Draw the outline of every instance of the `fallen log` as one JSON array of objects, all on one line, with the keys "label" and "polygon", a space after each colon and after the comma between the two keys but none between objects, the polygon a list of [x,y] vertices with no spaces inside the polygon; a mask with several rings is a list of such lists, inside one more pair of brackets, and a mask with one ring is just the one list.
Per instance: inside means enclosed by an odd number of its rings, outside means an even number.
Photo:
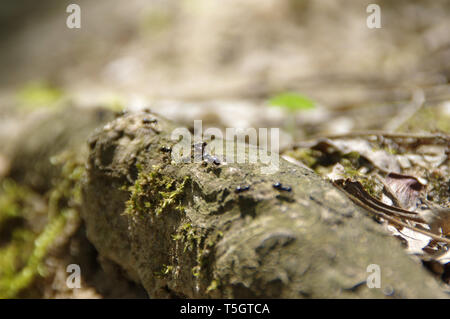
[{"label": "fallen log", "polygon": [[[145,111],[134,114],[125,114],[94,133],[89,140],[89,156],[86,166],[81,213],[86,225],[88,237],[101,255],[119,265],[130,279],[142,284],[151,298],[349,298],[434,298],[445,297],[435,279],[423,269],[419,261],[407,256],[398,242],[329,182],[302,167],[280,160],[278,171],[269,175],[261,174],[261,164],[225,162],[226,154],[221,153],[209,154],[218,160],[174,162],[171,155],[177,142],[170,137],[177,125],[157,115]],[[368,288],[375,274],[372,269],[380,269],[380,288]]]},{"label": "fallen log", "polygon": [[45,193],[51,189],[53,180],[62,173],[51,161],[52,157],[58,156],[65,151],[72,151],[82,159],[87,157],[86,140],[95,128],[113,119],[115,114],[111,111],[100,107],[83,108],[70,106],[57,110],[39,110],[15,120],[19,128],[17,133],[12,135],[0,134],[0,157],[2,154],[10,161],[6,176],[41,193]]}]

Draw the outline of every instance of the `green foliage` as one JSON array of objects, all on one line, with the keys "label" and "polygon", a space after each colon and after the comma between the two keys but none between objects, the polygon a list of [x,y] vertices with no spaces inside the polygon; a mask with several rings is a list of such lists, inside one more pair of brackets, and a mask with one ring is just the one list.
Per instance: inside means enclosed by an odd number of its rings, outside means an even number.
[{"label": "green foliage", "polygon": [[[0,228],[3,233],[8,232],[10,235],[5,241],[0,249],[0,298],[13,298],[24,288],[30,285],[37,274],[42,274],[44,273],[41,263],[50,244],[58,233],[59,227],[62,221],[60,218],[57,223],[50,223],[40,234],[27,225],[33,217],[36,217],[38,213],[33,206],[33,202],[38,196],[26,188],[18,185],[14,181],[6,180],[2,182],[0,193]],[[8,227],[8,223],[13,220],[22,221],[18,226]]]},{"label": "green foliage", "polygon": [[[66,153],[51,160],[54,165],[62,166],[62,175],[48,195],[48,200],[44,200],[47,196],[43,197],[22,186],[18,185],[13,181],[9,180],[3,181],[0,188],[0,229],[3,233],[7,231],[10,235],[4,238],[0,250],[0,298],[16,298],[21,291],[31,286],[37,277],[47,275],[44,261],[50,249],[58,238],[64,234],[65,225],[69,222],[76,222],[78,216],[76,208],[81,203],[81,178],[85,169],[75,160],[75,156]],[[46,217],[46,223],[41,227],[35,226],[36,220],[40,220]],[[37,205],[37,201],[48,204],[46,208]],[[8,223],[14,219],[21,223]]]},{"label": "green foliage", "polygon": [[170,265],[165,265],[165,263],[162,267],[161,271],[155,273],[155,276],[159,278],[163,278],[168,276],[172,274],[173,270],[174,267]]},{"label": "green foliage", "polygon": [[[0,273],[0,298],[14,298],[23,289],[31,285],[37,274],[45,276],[46,272],[42,262],[52,244],[63,231],[66,221],[67,215],[72,212],[67,211],[51,221],[45,228],[43,232],[36,237],[31,231],[24,229],[16,229],[13,234],[13,237],[10,244],[0,250],[0,267],[2,270]],[[18,269],[22,263],[25,263],[24,268]]]},{"label": "green foliage", "polygon": [[172,25],[173,20],[170,14],[167,10],[159,9],[155,8],[145,14],[142,23],[142,28],[149,33],[153,34],[161,32],[168,29]]},{"label": "green foliage", "polygon": [[125,110],[125,104],[124,100],[121,96],[117,95],[113,95],[115,96],[111,96],[104,101],[103,106],[109,109],[114,112],[120,112],[124,110]]},{"label": "green foliage", "polygon": [[219,288],[220,284],[219,280],[215,279],[213,279],[210,284],[207,288],[206,292],[208,293],[212,291],[217,290]]},{"label": "green foliage", "polygon": [[269,100],[269,104],[273,106],[282,107],[292,111],[312,109],[315,107],[315,102],[307,97],[299,94],[290,92],[287,92],[276,95]]}]

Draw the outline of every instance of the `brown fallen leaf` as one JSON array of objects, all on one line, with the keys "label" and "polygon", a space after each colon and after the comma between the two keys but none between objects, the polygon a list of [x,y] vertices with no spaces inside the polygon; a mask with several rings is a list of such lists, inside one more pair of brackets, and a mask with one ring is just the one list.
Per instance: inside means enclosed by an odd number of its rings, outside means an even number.
[{"label": "brown fallen leaf", "polygon": [[421,192],[425,190],[425,186],[416,178],[412,176],[405,175],[394,173],[390,173],[386,176],[385,181],[386,183],[392,191],[401,206],[406,209],[414,209],[417,205],[417,201]]}]

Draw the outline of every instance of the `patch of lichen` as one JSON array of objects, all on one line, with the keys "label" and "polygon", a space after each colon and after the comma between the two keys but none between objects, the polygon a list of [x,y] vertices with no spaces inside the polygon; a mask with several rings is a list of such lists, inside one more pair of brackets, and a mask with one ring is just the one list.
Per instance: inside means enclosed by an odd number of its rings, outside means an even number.
[{"label": "patch of lichen", "polygon": [[[18,185],[12,180],[4,180],[1,185],[0,196],[0,229],[4,235],[7,227],[7,235],[2,237],[0,252],[0,298],[14,298],[33,284],[38,276],[45,277],[48,273],[45,267],[45,258],[56,241],[63,235],[65,227],[68,222],[74,222],[78,221],[77,207],[81,202],[81,177],[83,173],[83,166],[71,156],[65,154],[51,160],[54,164],[61,167],[62,174],[55,182],[53,189],[46,195],[37,194],[24,186]],[[43,224],[39,227],[35,224]],[[15,220],[19,222],[12,223]]]},{"label": "patch of lichen", "polygon": [[182,200],[185,186],[189,178],[185,177],[181,183],[162,173],[161,169],[157,166],[153,166],[150,172],[143,172],[142,168],[137,164],[138,172],[138,176],[134,184],[128,188],[130,193],[130,197],[126,204],[125,214],[132,215],[141,215],[150,212],[158,216],[162,214],[163,212],[173,210],[181,212],[184,212],[184,208],[182,204]]}]

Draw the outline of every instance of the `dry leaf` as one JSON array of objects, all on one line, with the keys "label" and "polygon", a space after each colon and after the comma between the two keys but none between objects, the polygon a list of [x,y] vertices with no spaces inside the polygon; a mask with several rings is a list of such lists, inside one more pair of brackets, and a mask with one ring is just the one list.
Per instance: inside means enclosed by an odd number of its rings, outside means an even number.
[{"label": "dry leaf", "polygon": [[424,191],[425,187],[418,179],[412,176],[398,174],[396,173],[389,173],[385,179],[385,182],[396,197],[401,206],[406,209],[415,209],[417,206],[417,201],[422,191]]}]

